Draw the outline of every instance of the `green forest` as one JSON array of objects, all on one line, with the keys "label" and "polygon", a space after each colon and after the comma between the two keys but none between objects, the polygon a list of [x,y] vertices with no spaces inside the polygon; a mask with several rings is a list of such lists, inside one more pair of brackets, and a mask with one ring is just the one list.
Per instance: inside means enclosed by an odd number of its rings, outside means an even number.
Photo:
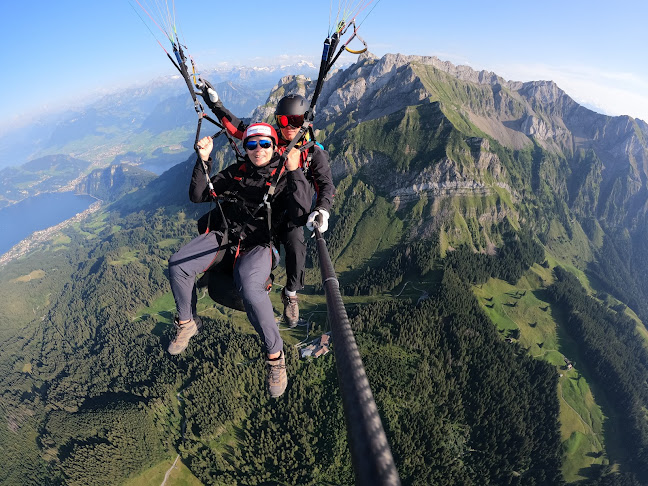
[{"label": "green forest", "polygon": [[[182,225],[163,224],[165,218],[160,210],[104,220],[98,228],[79,227],[80,232],[113,232],[96,246],[71,233],[69,248],[76,246],[76,252],[43,252],[10,269],[16,274],[29,273],[46,262],[60,272],[73,271],[75,278],[64,285],[47,312],[48,324],[32,330],[32,336],[16,335],[10,341],[14,364],[3,359],[3,408],[11,421],[9,434],[3,433],[2,442],[12,468],[3,469],[3,484],[116,484],[178,450],[194,475],[206,484],[262,484],[272,481],[288,484],[353,483],[333,356],[311,361],[298,361],[296,352],[289,353],[290,389],[280,401],[269,400],[263,387],[263,368],[257,336],[238,330],[231,320],[204,318],[205,330],[177,360],[163,353],[172,327],[149,317],[132,322],[133,313],[165,288],[163,264],[168,251],[159,242],[187,238]],[[554,368],[503,342],[481,311],[467,284],[450,268],[432,297],[417,307],[407,300],[385,300],[357,308],[352,322],[404,484],[558,484],[561,479]],[[24,283],[44,292],[37,280]],[[23,371],[15,372],[20,359]]]},{"label": "green forest", "polygon": [[[192,215],[179,208],[153,208],[121,217],[116,210],[66,231],[67,238],[6,267],[2,274],[2,292],[13,300],[23,296],[45,316],[34,325],[3,329],[6,344],[1,364],[3,424],[0,443],[8,464],[0,474],[1,484],[57,484],[86,485],[119,484],[178,453],[193,475],[205,484],[354,484],[333,354],[317,360],[300,360],[294,347],[288,354],[289,389],[280,400],[269,400],[263,386],[264,369],[257,336],[235,319],[218,312],[203,318],[205,328],[181,357],[169,357],[164,350],[172,334],[171,313],[134,318],[140,309],[154,305],[157,298],[168,291],[164,269],[170,249],[193,236]],[[563,485],[556,367],[531,357],[520,344],[506,342],[485,314],[471,287],[494,277],[515,282],[533,264],[544,263],[544,253],[530,232],[501,228],[506,244],[497,256],[479,255],[461,248],[440,259],[438,238],[394,248],[380,272],[363,271],[350,293],[372,295],[394,287],[410,274],[435,274],[427,300],[382,297],[350,309],[351,321],[403,484],[481,484]],[[634,323],[612,311],[598,308],[574,277],[556,267],[556,281],[549,289],[553,302],[570,313],[569,331],[582,340],[586,358],[606,377],[602,384],[619,400],[612,405],[628,416],[634,453],[628,469],[644,477],[647,434],[641,427],[645,401],[646,352],[634,337]],[[589,484],[634,484],[631,474],[597,468]],[[40,277],[47,267],[54,278]],[[615,347],[600,347],[614,338]]]}]

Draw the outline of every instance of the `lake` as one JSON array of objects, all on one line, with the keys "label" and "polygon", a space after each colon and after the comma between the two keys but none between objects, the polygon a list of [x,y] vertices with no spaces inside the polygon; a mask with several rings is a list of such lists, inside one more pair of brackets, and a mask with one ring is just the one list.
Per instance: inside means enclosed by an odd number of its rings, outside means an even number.
[{"label": "lake", "polygon": [[96,199],[86,195],[75,195],[72,191],[62,193],[45,193],[29,198],[18,203],[0,210],[0,255],[5,253],[18,243],[29,236],[35,231],[42,230],[60,223],[87,209]]}]

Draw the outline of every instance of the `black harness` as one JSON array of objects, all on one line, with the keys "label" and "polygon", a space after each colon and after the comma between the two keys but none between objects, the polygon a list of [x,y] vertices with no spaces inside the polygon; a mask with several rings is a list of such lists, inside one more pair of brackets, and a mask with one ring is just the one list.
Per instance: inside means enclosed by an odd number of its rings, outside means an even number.
[{"label": "black harness", "polygon": [[[252,222],[258,219],[259,212],[265,208],[266,214],[266,221],[269,238],[268,245],[272,246],[272,208],[270,195],[274,195],[278,183],[285,170],[285,165],[281,164],[274,168],[270,174],[270,179],[265,181],[263,185],[268,188],[261,201],[255,206],[251,206],[235,191],[232,185],[236,182],[242,182],[247,174],[246,162],[239,164],[231,185],[221,195],[217,195],[207,172],[207,166],[203,161],[203,169],[208,182],[209,191],[212,201],[216,206],[198,220],[198,229],[200,233],[207,233],[211,231],[222,232],[224,241],[220,245],[230,248],[236,247],[234,262],[240,252],[241,244],[244,240]],[[237,224],[235,228],[231,227],[231,218],[226,218],[222,204],[232,204],[240,216],[241,222]],[[212,219],[220,222],[212,226]]]},{"label": "black harness", "polygon": [[[231,187],[224,191],[222,195],[216,195],[209,179],[210,194],[216,206],[198,220],[198,231],[203,234],[214,231],[220,234],[219,250],[210,266],[198,283],[199,287],[207,287],[210,298],[217,303],[233,309],[245,311],[243,301],[234,283],[233,274],[235,264],[241,253],[241,244],[251,223],[258,219],[259,211],[266,206],[266,217],[269,236],[269,251],[272,247],[272,216],[271,207],[268,200],[265,196],[262,202],[251,208]],[[232,204],[241,215],[243,222],[238,224],[234,228],[226,216],[222,204]],[[237,174],[233,178],[233,182],[242,182],[247,172],[244,164],[239,164]],[[282,165],[274,168],[270,175],[274,179],[275,174],[285,171],[285,167]],[[275,276],[271,273],[265,285],[267,290],[271,289]],[[270,187],[272,183],[267,179],[263,185]],[[212,228],[212,219],[220,222],[213,225],[219,228]],[[277,261],[273,255],[273,269]],[[206,165],[202,163],[206,173]]]}]

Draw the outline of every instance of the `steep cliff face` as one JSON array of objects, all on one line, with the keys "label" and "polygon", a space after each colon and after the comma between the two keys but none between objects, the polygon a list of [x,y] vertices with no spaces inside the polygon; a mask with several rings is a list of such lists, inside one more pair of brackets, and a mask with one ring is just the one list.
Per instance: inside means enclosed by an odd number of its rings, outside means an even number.
[{"label": "steep cliff face", "polygon": [[116,200],[127,193],[140,188],[144,186],[157,177],[155,174],[131,165],[123,164],[118,165],[112,165],[104,169],[96,170],[91,173],[75,186],[75,192],[90,195],[108,202]]},{"label": "steep cliff face", "polygon": [[[485,237],[467,236],[454,232],[458,242],[471,241],[476,250],[486,251],[481,241],[497,241],[498,226],[503,223],[532,225],[548,245],[559,245],[563,234],[569,236],[589,234],[593,248],[600,244],[601,234],[629,230],[631,237],[647,225],[648,189],[648,124],[627,116],[609,117],[580,106],[552,81],[515,82],[506,80],[491,72],[481,71],[422,56],[387,55],[379,59],[366,52],[352,67],[331,73],[318,100],[314,125],[319,139],[330,152],[334,176],[339,180],[353,173],[366,183],[369,190],[391,202],[409,225],[411,238],[428,233],[430,228],[450,227],[459,220],[472,221]],[[273,89],[267,104],[252,115],[256,119],[269,119],[276,102],[287,92],[311,96],[315,83],[308,78],[287,76]],[[593,257],[588,249],[579,262]]]}]

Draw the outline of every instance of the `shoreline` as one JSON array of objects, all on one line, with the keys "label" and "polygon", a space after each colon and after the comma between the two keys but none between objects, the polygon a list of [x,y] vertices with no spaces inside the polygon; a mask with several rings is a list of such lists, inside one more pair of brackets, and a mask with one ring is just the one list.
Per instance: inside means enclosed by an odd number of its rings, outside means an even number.
[{"label": "shoreline", "polygon": [[99,210],[103,205],[103,201],[93,196],[89,196],[97,200],[87,208],[87,209],[58,224],[45,229],[36,231],[15,245],[8,251],[0,256],[0,266],[25,255],[37,245],[43,243],[52,238],[55,233],[74,223],[82,220],[91,214]]}]

